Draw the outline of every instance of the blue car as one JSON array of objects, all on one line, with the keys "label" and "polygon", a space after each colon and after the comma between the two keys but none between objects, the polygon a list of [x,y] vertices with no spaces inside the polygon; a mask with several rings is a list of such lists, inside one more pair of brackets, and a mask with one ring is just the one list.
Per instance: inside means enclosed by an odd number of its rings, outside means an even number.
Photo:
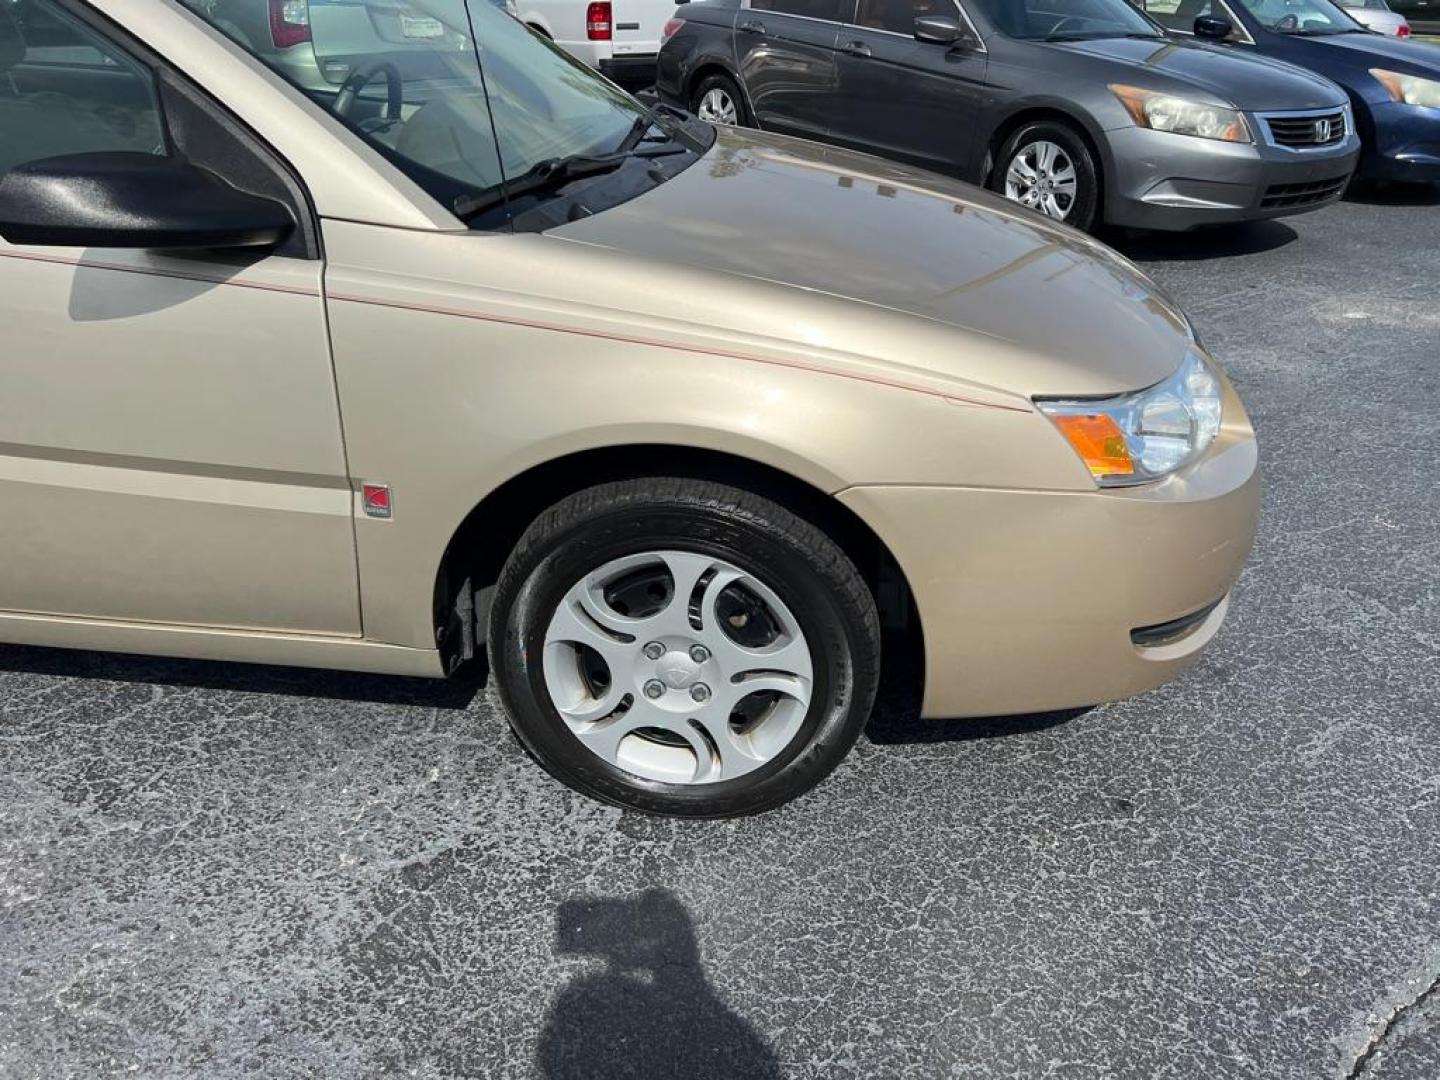
[{"label": "blue car", "polygon": [[[1351,99],[1355,124],[1364,144],[1357,175],[1369,179],[1408,182],[1440,182],[1440,46],[1388,37],[1367,30],[1329,0],[1131,0],[1171,32],[1224,41],[1235,48],[1282,60],[1329,78],[1343,88]],[[1309,132],[1289,129],[1262,133],[1273,142],[1298,146],[1315,137]],[[1314,124],[1333,125],[1333,118],[1316,116]]]}]

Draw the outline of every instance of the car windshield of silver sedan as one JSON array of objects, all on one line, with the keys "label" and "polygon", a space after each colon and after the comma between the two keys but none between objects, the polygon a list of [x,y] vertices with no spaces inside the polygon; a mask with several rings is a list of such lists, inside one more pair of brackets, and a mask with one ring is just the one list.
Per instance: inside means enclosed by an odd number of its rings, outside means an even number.
[{"label": "car windshield of silver sedan", "polygon": [[1035,41],[1070,41],[1125,37],[1158,38],[1162,36],[1160,29],[1125,0],[978,0],[978,4],[999,31],[1012,38]]},{"label": "car windshield of silver sedan", "polygon": [[[510,205],[523,198],[529,206],[579,180],[619,171],[631,160],[694,155],[704,141],[668,112],[651,110],[534,34],[491,2],[459,0],[183,0],[197,13],[337,116],[460,217],[483,227],[511,221]],[[665,169],[645,169],[651,186],[665,177]]]},{"label": "car windshield of silver sedan", "polygon": [[1264,28],[1275,32],[1303,36],[1325,36],[1338,34],[1367,32],[1354,19],[1329,0],[1239,0],[1239,2]]}]

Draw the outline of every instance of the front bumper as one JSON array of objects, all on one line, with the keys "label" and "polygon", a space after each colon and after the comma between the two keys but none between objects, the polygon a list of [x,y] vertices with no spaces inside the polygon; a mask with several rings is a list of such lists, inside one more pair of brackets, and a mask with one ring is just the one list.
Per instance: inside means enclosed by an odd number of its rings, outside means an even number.
[{"label": "front bumper", "polygon": [[1360,165],[1360,174],[1369,179],[1419,183],[1440,181],[1440,109],[1405,104],[1400,101],[1369,105],[1366,147]]},{"label": "front bumper", "polygon": [[[1230,592],[1252,548],[1261,497],[1256,444],[1239,399],[1227,389],[1225,425],[1205,458],[1158,484],[1086,492],[1035,491],[887,486],[849,488],[838,497],[880,533],[906,575],[918,608],[925,645],[924,717],[1005,715],[1089,705],[1137,694],[1166,682],[1190,666],[1224,621]],[[1143,634],[1215,605],[1177,635]]]},{"label": "front bumper", "polygon": [[1272,146],[1261,140],[1251,144],[1228,143],[1134,127],[1109,132],[1106,204],[1106,219],[1113,225],[1178,232],[1206,225],[1275,218],[1317,209],[1341,198],[1360,155],[1360,140],[1353,130],[1335,147],[1298,151]]}]

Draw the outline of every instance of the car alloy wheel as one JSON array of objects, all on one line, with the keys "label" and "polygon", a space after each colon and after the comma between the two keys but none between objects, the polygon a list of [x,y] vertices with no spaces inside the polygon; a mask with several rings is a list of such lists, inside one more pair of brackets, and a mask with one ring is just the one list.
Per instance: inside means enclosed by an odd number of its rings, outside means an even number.
[{"label": "car alloy wheel", "polygon": [[831,535],[777,502],[726,484],[675,476],[609,482],[569,495],[536,517],[514,548],[496,584],[490,611],[486,650],[514,733],[554,777],[587,795],[653,813],[706,818],[754,813],[790,800],[817,784],[845,757],[868,719],[879,676],[880,632],[873,594],[855,564]]},{"label": "car alloy wheel", "polygon": [[808,711],[814,681],[810,647],[794,615],[772,590],[725,559],[667,549],[617,558],[580,578],[565,594],[548,624],[542,664],[551,702],[580,743],[607,763],[645,779],[678,784],[702,784],[734,779],[766,764],[793,742]]},{"label": "car alloy wheel", "polygon": [[700,100],[696,112],[699,118],[707,122],[735,126],[739,119],[739,112],[735,101],[728,91],[722,87],[714,86],[704,93]]},{"label": "car alloy wheel", "polygon": [[1079,181],[1076,166],[1064,148],[1046,139],[1024,144],[1015,152],[1006,168],[1004,192],[1007,198],[1039,211],[1056,220],[1066,221],[1074,207],[1079,189]]}]

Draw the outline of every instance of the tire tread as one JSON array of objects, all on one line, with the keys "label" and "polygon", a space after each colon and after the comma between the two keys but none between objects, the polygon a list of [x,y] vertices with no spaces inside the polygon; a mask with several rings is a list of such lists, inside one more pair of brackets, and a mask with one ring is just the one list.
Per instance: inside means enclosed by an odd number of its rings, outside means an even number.
[{"label": "tire tread", "polygon": [[[503,600],[517,596],[537,565],[559,544],[610,515],[631,510],[663,510],[667,508],[702,510],[749,526],[802,553],[834,589],[834,602],[849,613],[848,624],[860,630],[851,640],[854,700],[850,708],[864,711],[860,720],[849,724],[843,749],[818,740],[785,769],[796,773],[795,781],[737,810],[696,797],[681,809],[664,797],[646,798],[646,793],[624,785],[613,791],[608,784],[587,784],[587,791],[607,801],[652,812],[698,817],[721,817],[763,811],[801,794],[825,777],[858,737],[873,704],[880,661],[881,639],[879,619],[872,593],[846,552],[820,527],[769,498],[716,481],[667,476],[602,483],[567,496],[539,514],[520,537],[498,579],[488,641],[508,647],[509,613]],[[555,777],[574,787],[574,779],[561,774],[527,737],[524,726],[512,719],[519,715],[504,671],[498,671],[497,685],[517,736],[529,752]],[[492,667],[501,667],[506,659],[492,657]]]}]

